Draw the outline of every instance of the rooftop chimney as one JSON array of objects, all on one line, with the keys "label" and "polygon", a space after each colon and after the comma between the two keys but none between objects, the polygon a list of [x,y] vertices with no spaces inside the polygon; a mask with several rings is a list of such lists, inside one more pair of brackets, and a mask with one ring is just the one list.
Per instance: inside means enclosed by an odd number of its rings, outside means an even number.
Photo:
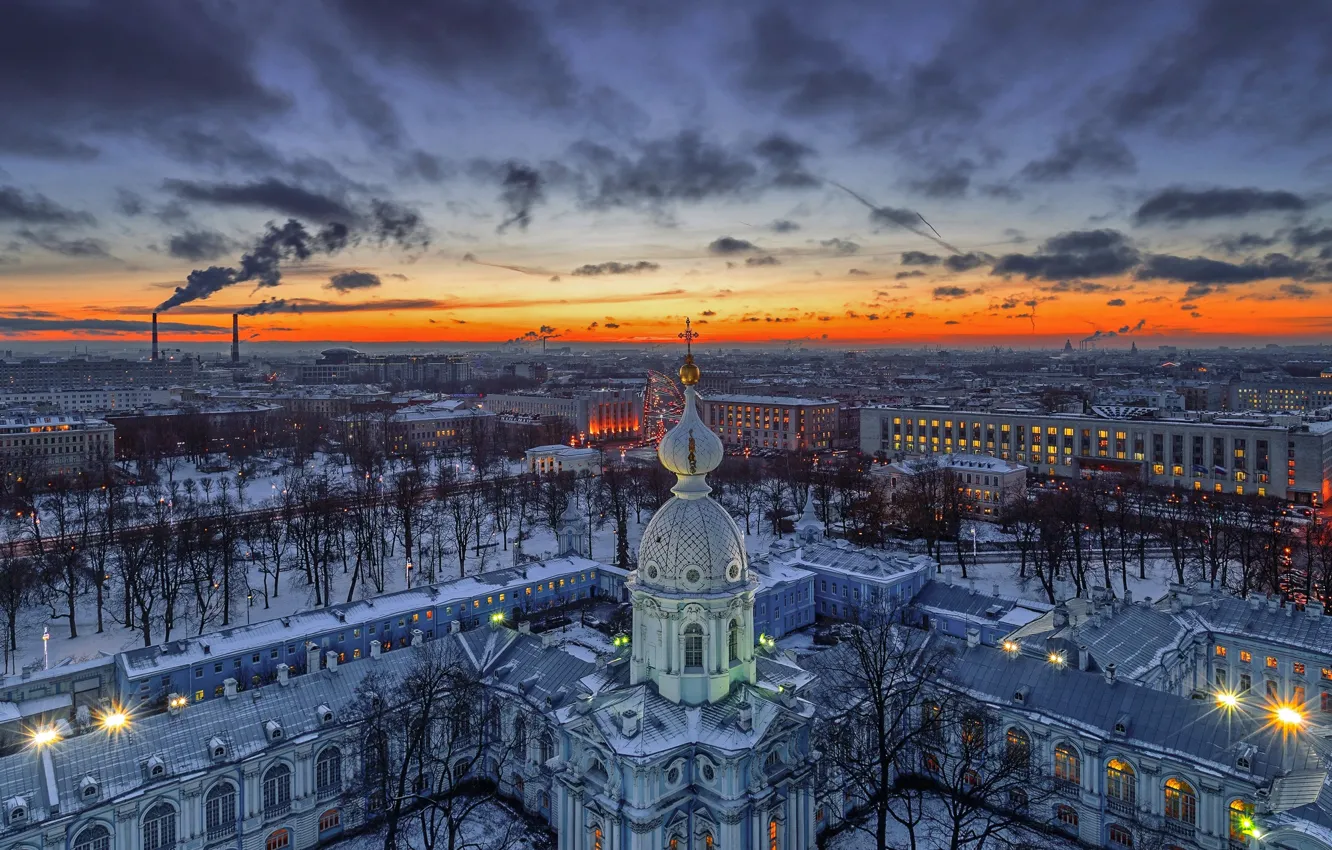
[{"label": "rooftop chimney", "polygon": [[239,313],[232,313],[232,332],[231,361],[234,365],[240,363],[239,342]]},{"label": "rooftop chimney", "polygon": [[157,361],[159,357],[158,334],[158,313],[152,313],[151,332],[151,361]]}]

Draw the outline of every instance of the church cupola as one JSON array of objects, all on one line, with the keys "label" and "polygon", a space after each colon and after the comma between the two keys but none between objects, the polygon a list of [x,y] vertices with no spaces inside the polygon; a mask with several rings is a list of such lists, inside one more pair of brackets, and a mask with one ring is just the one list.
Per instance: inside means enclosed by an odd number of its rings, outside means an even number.
[{"label": "church cupola", "polygon": [[[672,498],[656,512],[642,536],[637,570],[629,578],[634,610],[632,681],[655,681],[662,696],[691,705],[725,698],[735,681],[755,682],[753,642],[753,598],[758,582],[750,573],[743,538],[734,520],[710,495],[705,475],[719,467],[724,455],[722,443],[698,415],[696,386],[701,375],[689,350],[679,374],[685,389],[685,406],[680,422],[661,439],[657,454],[663,466],[678,476]],[[682,336],[690,348],[695,334],[688,325]]]}]

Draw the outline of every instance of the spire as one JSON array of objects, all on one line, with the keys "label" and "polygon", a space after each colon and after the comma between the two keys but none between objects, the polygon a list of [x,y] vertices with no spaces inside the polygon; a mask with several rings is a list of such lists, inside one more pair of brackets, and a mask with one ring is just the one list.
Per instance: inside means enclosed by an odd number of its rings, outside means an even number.
[{"label": "spire", "polygon": [[700,498],[710,492],[705,475],[719,466],[723,457],[723,447],[721,441],[698,416],[696,387],[702,374],[692,358],[692,340],[698,337],[687,317],[685,330],[678,335],[686,344],[686,358],[679,371],[681,381],[685,389],[684,411],[678,424],[664,436],[658,446],[658,456],[663,466],[677,475],[678,481],[672,491],[683,499]]}]

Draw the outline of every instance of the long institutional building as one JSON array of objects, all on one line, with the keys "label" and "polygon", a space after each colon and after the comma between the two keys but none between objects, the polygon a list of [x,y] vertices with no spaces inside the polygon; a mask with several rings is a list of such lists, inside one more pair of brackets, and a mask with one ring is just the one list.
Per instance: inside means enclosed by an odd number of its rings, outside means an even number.
[{"label": "long institutional building", "polygon": [[1045,414],[1007,409],[971,410],[940,405],[919,405],[911,407],[866,407],[861,412],[860,447],[863,452],[879,457],[964,453],[983,454],[1026,465],[1038,474],[1070,477],[1089,472],[1116,472],[1138,477],[1153,484],[1214,492],[1272,496],[1309,504],[1324,504],[1332,495],[1332,420],[1311,421],[1296,415],[1260,414],[1206,414],[1193,419],[1156,416],[1146,409],[1111,407],[1089,414]]},{"label": "long institutional building", "polygon": [[839,404],[834,401],[776,396],[719,394],[700,398],[702,419],[728,447],[803,452],[817,451],[831,448],[837,433]]}]

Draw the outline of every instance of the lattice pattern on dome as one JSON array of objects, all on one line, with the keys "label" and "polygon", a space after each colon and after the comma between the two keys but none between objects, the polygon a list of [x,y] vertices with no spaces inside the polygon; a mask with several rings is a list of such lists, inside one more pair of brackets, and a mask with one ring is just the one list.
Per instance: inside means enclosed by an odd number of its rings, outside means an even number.
[{"label": "lattice pattern on dome", "polygon": [[[638,575],[644,585],[675,592],[704,593],[736,589],[748,581],[748,572],[742,537],[734,521],[721,506],[710,498],[688,499],[673,498],[658,511],[644,532],[640,548]],[[691,571],[697,571],[697,580],[691,581]]]}]

